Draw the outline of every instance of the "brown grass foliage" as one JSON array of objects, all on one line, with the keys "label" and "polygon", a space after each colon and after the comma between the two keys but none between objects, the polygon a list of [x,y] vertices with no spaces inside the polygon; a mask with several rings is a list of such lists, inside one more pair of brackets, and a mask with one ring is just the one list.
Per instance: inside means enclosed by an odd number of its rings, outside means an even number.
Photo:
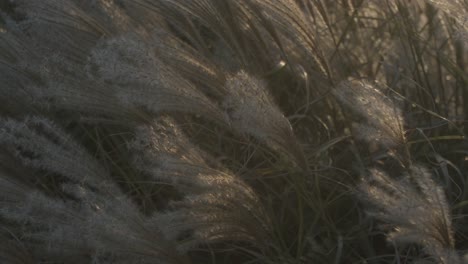
[{"label": "brown grass foliage", "polygon": [[0,263],[227,263],[428,263],[467,264],[468,142],[466,138],[468,111],[468,73],[467,69],[468,3],[464,0],[195,0],[0,0],[0,253]]}]

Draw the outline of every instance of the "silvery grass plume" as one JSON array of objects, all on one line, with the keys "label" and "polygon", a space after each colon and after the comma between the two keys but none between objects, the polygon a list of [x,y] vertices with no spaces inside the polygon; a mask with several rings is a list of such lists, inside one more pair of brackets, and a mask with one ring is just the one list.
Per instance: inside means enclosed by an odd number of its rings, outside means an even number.
[{"label": "silvery grass plume", "polygon": [[135,141],[129,145],[137,155],[135,160],[136,166],[157,181],[167,183],[176,188],[184,196],[181,201],[172,202],[168,211],[160,214],[155,218],[159,226],[164,226],[164,234],[169,238],[179,241],[178,249],[183,252],[212,244],[213,245],[225,243],[228,248],[233,247],[228,243],[246,243],[260,250],[269,250],[274,244],[272,238],[273,232],[271,228],[270,217],[263,208],[259,198],[252,188],[238,176],[214,163],[215,159],[202,151],[190,142],[174,120],[167,117],[158,118],[152,125],[138,128]]},{"label": "silvery grass plume", "polygon": [[73,1],[63,1],[47,0],[45,1],[15,1],[16,12],[22,15],[22,19],[16,20],[5,15],[7,21],[5,33],[0,34],[0,47],[7,52],[0,54],[3,73],[1,78],[10,80],[4,87],[11,95],[1,99],[8,101],[12,98],[19,97],[37,112],[39,108],[47,110],[53,108],[81,111],[97,115],[103,112],[107,115],[116,118],[125,117],[125,109],[117,106],[104,83],[91,82],[85,75],[85,68],[90,49],[104,36],[108,36],[119,31],[113,25],[118,19],[112,19],[109,23],[99,20],[108,17],[104,7],[104,1],[97,1],[90,13],[82,8],[93,6],[90,2],[82,2],[81,6]]},{"label": "silvery grass plume", "polygon": [[[301,147],[288,120],[277,105],[270,93],[268,85],[264,79],[242,69],[233,72],[211,60],[174,37],[170,34],[157,32],[155,38],[161,39],[158,51],[166,65],[171,65],[186,78],[193,81],[199,91],[203,91],[209,98],[218,103],[219,111],[195,111],[201,107],[192,107],[192,111],[206,118],[212,119],[222,114],[225,119],[220,122],[239,134],[252,136],[264,144],[279,152],[288,155],[297,163],[304,168],[305,163]],[[207,101],[199,100],[201,106],[210,107]]]},{"label": "silvery grass plume", "polygon": [[391,226],[387,238],[398,245],[417,244],[422,246],[425,253],[431,256],[436,263],[452,264],[463,263],[460,257],[454,249],[454,240],[449,205],[442,187],[435,183],[429,170],[421,165],[412,165],[407,173],[400,178],[392,178],[383,171],[378,169],[371,169],[368,177],[364,178],[362,183],[358,190],[363,201],[370,204],[375,209],[370,211],[370,215]]},{"label": "silvery grass plume", "polygon": [[115,38],[107,39],[97,45],[91,52],[89,67],[91,78],[112,84],[112,91],[123,105],[129,107],[144,107],[152,113],[171,112],[193,113],[207,118],[219,123],[224,123],[222,111],[191,82],[179,74],[176,69],[168,66],[159,58],[159,52],[152,43],[160,40],[149,37],[143,37],[129,33]]},{"label": "silvery grass plume", "polygon": [[[145,41],[134,35],[126,35],[116,39],[112,39],[92,51],[90,69],[97,69],[98,79],[102,79],[107,83],[112,83],[118,97],[121,101],[130,105],[140,105],[146,107],[154,113],[169,112],[178,112],[193,113],[218,123],[226,125],[239,133],[250,135],[269,145],[293,152],[300,148],[296,141],[290,124],[273,100],[264,81],[251,75],[244,71],[231,74],[224,72],[205,60],[197,62],[194,56],[185,55],[184,49],[180,49],[181,53],[173,56],[183,57],[184,64],[175,62],[174,69],[180,65],[186,66],[186,76],[200,76],[204,71],[207,75],[203,84],[208,86],[198,88],[195,84],[186,79],[158,58],[160,52],[155,53],[156,48],[149,45],[151,39]],[[217,105],[200,91],[203,91],[221,103]],[[174,41],[167,44],[181,44]],[[162,48],[157,49],[168,50],[168,47]],[[300,158],[295,152],[295,157]]]},{"label": "silvery grass plume", "polygon": [[[92,187],[97,188],[103,179],[108,179],[108,172],[78,144],[73,141],[62,129],[47,119],[40,117],[33,116],[20,121],[12,119],[0,119],[0,144],[2,148],[8,151],[26,166],[40,170],[45,170],[50,172],[59,174],[74,182],[86,184]],[[82,162],[75,162],[79,160]]]},{"label": "silvery grass plume", "polygon": [[[11,84],[3,100],[9,101],[13,98],[21,98],[23,93],[31,97],[25,104],[34,106],[42,111],[55,111],[66,110],[76,116],[76,112],[83,114],[85,118],[125,123],[142,121],[148,112],[151,117],[163,113],[180,113],[198,116],[233,130],[238,134],[252,136],[273,149],[287,154],[296,163],[305,167],[301,148],[287,119],[270,97],[267,86],[260,78],[241,69],[232,72],[218,65],[203,52],[183,42],[162,21],[157,30],[143,26],[139,19],[110,1],[97,1],[97,9],[87,13],[92,4],[86,1],[81,4],[70,1],[48,0],[44,2],[36,1],[19,1],[17,11],[24,12],[26,18],[18,23],[7,23],[6,32],[0,35],[2,48],[14,51],[0,59],[5,74],[1,78]],[[258,111],[246,114],[243,109],[257,103]],[[60,49],[50,50],[53,43],[60,43]],[[256,124],[253,128],[244,124]]]},{"label": "silvery grass plume", "polygon": [[[0,0],[0,231],[0,239],[6,238],[7,243],[0,243],[0,262],[109,263],[185,263],[192,261],[239,263],[237,257],[248,263],[323,263],[358,262],[366,258],[390,258],[388,249],[379,248],[372,234],[359,235],[361,210],[354,210],[356,199],[348,199],[347,191],[354,182],[354,174],[345,169],[356,160],[366,160],[355,154],[356,142],[339,136],[349,123],[342,117],[352,119],[355,137],[396,157],[410,172],[395,180],[376,168],[361,186],[362,198],[375,208],[372,215],[394,227],[388,237],[396,243],[420,244],[436,263],[462,263],[455,249],[448,205],[441,188],[434,183],[423,166],[411,166],[410,152],[416,156],[430,147],[435,150],[446,150],[460,163],[447,163],[444,172],[466,162],[465,151],[454,136],[445,137],[454,126],[444,116],[460,117],[466,110],[464,45],[457,39],[456,32],[466,33],[466,0],[380,1],[250,0]],[[404,126],[416,120],[431,133],[423,143],[417,140],[407,145]],[[408,123],[404,121],[402,108],[379,84],[383,82],[419,106],[405,114]],[[454,201],[462,215],[468,189],[463,191]],[[375,81],[343,81],[346,76],[358,76]],[[331,89],[342,108],[326,97]],[[453,178],[453,183],[463,186],[465,177]],[[81,141],[65,132],[79,133]],[[196,129],[198,142],[189,138]],[[448,123],[439,125],[437,117]],[[99,159],[90,154],[94,149]]]},{"label": "silvery grass plume", "polygon": [[333,92],[340,103],[355,116],[359,118],[354,127],[356,137],[364,141],[370,142],[375,142],[389,149],[399,146],[405,142],[404,127],[404,121],[401,108],[390,98],[385,95],[374,85],[366,81],[358,80],[342,81]]},{"label": "silvery grass plume", "polygon": [[187,258],[176,252],[176,245],[165,238],[161,230],[152,219],[143,215],[135,204],[115,184],[108,172],[90,155],[70,138],[57,126],[44,118],[32,117],[23,121],[1,120],[0,144],[26,166],[37,170],[30,177],[44,173],[54,173],[56,178],[62,177],[62,196],[52,197],[39,190],[19,181],[19,176],[3,173],[0,178],[1,217],[21,225],[24,242],[37,259],[63,259],[70,263],[83,263],[88,257],[97,263],[158,263],[188,263]]},{"label": "silvery grass plume", "polygon": [[460,39],[465,44],[468,39],[468,2],[465,0],[425,0],[430,3],[436,7],[441,10],[456,21],[459,30],[458,34]]},{"label": "silvery grass plume", "polygon": [[265,84],[262,80],[253,77],[242,71],[236,74],[227,78],[226,87],[227,94],[222,102],[222,106],[229,119],[230,124],[234,129],[253,136],[274,149],[284,152],[292,157],[295,162],[302,168],[306,168],[306,162],[302,148],[294,134],[292,127],[288,120],[274,102]]}]

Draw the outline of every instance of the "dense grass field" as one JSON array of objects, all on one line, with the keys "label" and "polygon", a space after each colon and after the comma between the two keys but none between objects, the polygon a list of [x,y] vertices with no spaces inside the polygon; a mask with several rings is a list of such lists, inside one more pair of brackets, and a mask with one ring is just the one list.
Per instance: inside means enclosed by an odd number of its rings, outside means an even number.
[{"label": "dense grass field", "polygon": [[64,263],[179,264],[338,264],[419,263],[468,264],[468,69],[468,0],[0,0],[0,264]]}]

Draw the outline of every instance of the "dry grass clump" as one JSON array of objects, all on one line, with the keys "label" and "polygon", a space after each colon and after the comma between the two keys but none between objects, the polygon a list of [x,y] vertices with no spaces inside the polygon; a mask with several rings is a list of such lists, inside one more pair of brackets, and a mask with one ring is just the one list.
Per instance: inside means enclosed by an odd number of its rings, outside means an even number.
[{"label": "dry grass clump", "polygon": [[468,7],[465,0],[419,0],[415,1],[219,0],[6,0],[0,2],[0,235],[0,263],[294,263],[435,263],[454,264],[468,263],[464,254],[468,247],[466,221],[468,193],[466,122],[468,115],[468,84],[466,42]]}]

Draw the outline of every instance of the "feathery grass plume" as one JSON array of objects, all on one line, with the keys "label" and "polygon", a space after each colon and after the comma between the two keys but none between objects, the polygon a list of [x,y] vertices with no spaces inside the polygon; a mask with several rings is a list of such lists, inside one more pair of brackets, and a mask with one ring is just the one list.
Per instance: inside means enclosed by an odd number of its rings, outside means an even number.
[{"label": "feathery grass plume", "polygon": [[[7,32],[0,34],[0,73],[0,82],[2,85],[0,91],[0,100],[2,104],[1,109],[2,113],[14,116],[25,114],[29,114],[35,111],[34,107],[34,103],[39,101],[36,96],[38,93],[31,87],[37,87],[39,78],[37,73],[40,60],[36,53],[29,46],[32,42],[23,38],[23,34],[17,29],[18,25],[10,19],[7,19],[7,25],[12,25]],[[12,29],[11,27],[16,27]]]},{"label": "feathery grass plume", "polygon": [[59,127],[50,121],[44,118],[33,116],[22,121],[18,121],[11,119],[6,119],[0,120],[0,144],[22,162],[27,166],[37,169],[42,169],[62,175],[75,182],[84,183],[94,187],[98,187],[101,180],[108,178],[108,172],[85,150],[80,145],[76,143]]},{"label": "feathery grass plume", "polygon": [[[16,91],[11,87],[12,93],[6,100],[19,96],[22,91],[30,96],[34,97],[33,102],[25,104],[48,109],[79,111],[89,116],[109,119],[130,121],[138,119],[138,111],[129,107],[125,107],[116,99],[115,88],[104,82],[90,77],[87,71],[90,53],[103,37],[108,37],[121,34],[131,30],[142,34],[143,29],[127,15],[125,11],[113,1],[109,0],[73,2],[68,0],[64,1],[49,0],[45,1],[18,1],[16,11],[24,14],[25,18],[17,23],[9,23],[7,33],[1,36],[6,51],[16,51],[12,54],[7,54],[4,63],[9,67],[5,71],[5,76],[13,81],[15,87],[27,82]],[[21,43],[20,48],[8,48],[16,43]]]},{"label": "feathery grass plume", "polygon": [[175,244],[165,239],[158,226],[148,220],[126,196],[118,192],[118,188],[107,182],[107,188],[111,191],[106,193],[102,183],[100,190],[101,194],[96,193],[82,186],[76,185],[64,185],[64,191],[76,199],[71,201],[65,201],[46,196],[42,193],[32,190],[16,194],[20,199],[6,203],[0,212],[3,218],[23,224],[23,238],[28,244],[36,258],[41,257],[53,259],[58,258],[71,261],[76,257],[82,259],[76,263],[83,263],[85,259],[90,257],[97,261],[105,261],[124,260],[128,263],[153,263],[159,261],[158,263],[189,263],[186,258],[175,251]]},{"label": "feathery grass plume", "polygon": [[[274,232],[271,227],[268,215],[262,207],[256,194],[247,185],[230,178],[231,184],[222,184],[214,185],[201,194],[193,195],[188,195],[181,201],[171,203],[171,210],[159,215],[155,219],[159,226],[164,226],[163,232],[168,238],[179,239],[179,250],[183,252],[209,245],[221,244],[228,249],[233,249],[235,244],[247,243],[248,247],[252,246],[264,254],[270,253],[278,250],[278,245],[273,236]],[[224,181],[234,175],[218,172],[217,177]]]},{"label": "feathery grass plume", "polygon": [[113,92],[124,106],[142,106],[155,113],[166,112],[178,112],[198,114],[220,123],[224,123],[222,113],[211,100],[202,93],[189,81],[184,78],[174,69],[165,64],[159,59],[155,45],[150,42],[160,40],[141,37],[136,34],[129,33],[119,37],[107,39],[94,48],[91,55],[89,70],[96,69],[93,78],[112,84]]},{"label": "feathery grass plume", "polygon": [[432,256],[437,263],[462,263],[454,248],[454,240],[449,206],[443,188],[435,183],[429,170],[421,165],[414,165],[409,168],[409,173],[398,179],[389,177],[385,172],[378,169],[371,169],[369,177],[363,179],[363,182],[359,188],[360,195],[363,200],[374,208],[370,210],[370,215],[392,226],[387,236],[388,240],[401,244],[418,244],[424,247],[425,253]]},{"label": "feathery grass plume", "polygon": [[[0,0],[0,185],[0,240],[1,262],[96,263],[320,263],[388,263],[408,261],[425,250],[433,263],[463,263],[454,247],[461,250],[466,246],[465,232],[468,194],[466,183],[466,140],[452,133],[468,114],[466,79],[466,45],[458,35],[466,33],[466,0],[345,0],[339,1],[309,0]],[[374,207],[373,215],[391,227],[389,240],[420,245],[405,251],[405,256],[381,244],[381,237],[364,218],[356,199],[347,195],[357,175],[350,168],[380,156],[359,152],[359,140],[341,140],[351,121],[358,124],[352,132],[372,147],[377,145],[411,171],[402,178],[391,178],[378,169],[360,186],[365,200]],[[447,199],[421,166],[412,166],[410,157],[424,157],[429,149],[445,157],[442,162],[424,164],[431,169],[440,166],[448,184]],[[404,99],[400,105],[377,84],[384,83]],[[420,133],[404,135],[404,125],[423,131],[426,140],[419,140]],[[392,159],[378,159],[382,167],[399,170]],[[376,82],[343,81],[348,75]],[[453,204],[454,222],[450,224],[448,203]],[[331,85],[335,88],[336,101],[327,97]],[[44,116],[65,125],[59,127],[45,118],[27,116]],[[136,127],[135,140],[129,144],[130,134]],[[459,227],[460,233],[452,235],[452,225]],[[456,170],[460,177],[451,177],[450,170]],[[189,141],[188,132],[197,139]]]},{"label": "feathery grass plume", "polygon": [[[66,204],[51,197],[47,197],[31,185],[27,185],[19,181],[15,174],[10,174],[2,171],[0,178],[0,218],[4,227],[10,226],[21,233],[17,237],[17,241],[23,245],[25,249],[30,252],[33,260],[46,259],[49,255],[48,250],[44,250],[52,239],[49,233],[45,240],[41,239],[31,239],[32,236],[49,228],[60,228],[62,221],[67,219],[66,214],[67,210],[73,210],[70,204]],[[6,251],[9,247],[9,243],[0,243],[0,251]],[[80,252],[80,249],[74,248],[75,252]],[[71,240],[76,240],[76,237],[70,237]]]},{"label": "feathery grass plume", "polygon": [[1,143],[27,166],[58,174],[69,179],[71,183],[63,184],[63,192],[74,199],[50,197],[30,186],[26,186],[10,176],[2,174],[0,178],[0,201],[2,205],[0,213],[3,218],[23,225],[24,236],[37,255],[43,250],[49,254],[67,258],[75,255],[83,257],[90,255],[98,259],[110,259],[127,260],[127,263],[154,263],[155,259],[163,263],[188,263],[187,259],[175,251],[175,244],[165,239],[158,226],[148,220],[111,179],[106,170],[84,150],[59,128],[48,121],[37,117],[33,117],[21,122],[4,119],[2,126]]},{"label": "feathery grass plume", "polygon": [[344,105],[345,109],[350,111],[354,115],[360,118],[362,123],[358,125],[356,136],[366,141],[377,141],[385,147],[390,148],[397,146],[405,142],[404,127],[404,121],[401,109],[392,99],[383,94],[380,90],[370,83],[366,81],[356,80],[350,81],[343,81],[333,92],[338,101]]},{"label": "feathery grass plume", "polygon": [[[62,55],[51,56],[39,63],[40,75],[46,84],[28,89],[37,93],[37,98],[41,98],[40,103],[47,102],[52,106],[61,109],[77,110],[88,115],[96,115],[131,120],[136,108],[143,107],[153,113],[168,112],[193,113],[223,125],[232,125],[239,133],[252,135],[276,149],[286,150],[304,168],[304,163],[300,148],[293,135],[290,125],[271,100],[265,100],[265,96],[261,95],[258,104],[262,106],[259,113],[263,111],[268,115],[238,115],[242,112],[237,112],[235,117],[227,115],[203,93],[213,96],[224,104],[234,104],[228,107],[239,107],[243,104],[234,103],[236,96],[256,96],[247,88],[235,88],[243,92],[233,94],[231,90],[232,80],[242,76],[246,85],[259,86],[250,90],[257,90],[262,94],[267,93],[260,90],[266,89],[256,81],[252,80],[250,85],[244,72],[228,77],[228,73],[216,70],[215,65],[203,60],[203,56],[187,55],[190,51],[195,54],[186,44],[180,49],[173,45],[171,49],[167,46],[177,43],[174,36],[159,34],[151,37],[147,34],[127,33],[117,37],[104,39],[91,49],[89,61],[85,63],[83,73],[82,65],[74,63]],[[167,62],[172,56],[181,63],[166,64],[159,58],[161,53]],[[184,74],[189,80],[179,73],[178,65],[186,69]],[[198,88],[190,79],[204,83]],[[268,138],[265,137],[273,128],[276,133]],[[224,88],[223,84],[227,77],[231,79]],[[265,118],[278,121],[268,123]],[[159,42],[168,42],[164,44],[151,44]],[[254,103],[253,97],[248,102]],[[252,123],[255,127],[249,128]],[[271,138],[273,143],[269,144]]]},{"label": "feathery grass plume", "polygon": [[301,147],[295,136],[291,125],[288,120],[274,102],[264,82],[260,79],[251,76],[244,71],[240,71],[227,79],[225,87],[227,94],[222,103],[222,106],[228,116],[231,126],[236,130],[249,135],[253,136],[265,144],[276,150],[284,151],[292,157],[299,166],[305,168],[306,164]]},{"label": "feathery grass plume", "polygon": [[[214,168],[217,164],[212,164],[214,159],[189,142],[184,134],[173,120],[166,117],[162,117],[149,126],[138,128],[135,141],[129,146],[140,153],[140,158],[136,160],[137,166],[157,180],[169,183],[184,195],[184,200],[171,203],[171,210],[164,213],[155,215],[154,219],[158,226],[164,226],[163,232],[170,239],[180,239],[178,249],[185,252],[196,247],[223,242],[231,243],[246,242],[263,250],[267,250],[270,244],[272,232],[268,214],[266,213],[253,189],[240,178],[228,171]],[[187,237],[183,234],[192,234]]]},{"label": "feathery grass plume", "polygon": [[[81,49],[79,58],[70,58],[69,54],[65,51],[56,50],[52,52],[49,47],[53,44],[48,45],[19,29],[14,29],[0,36],[0,46],[11,53],[9,55],[0,51],[0,66],[3,73],[0,78],[5,86],[0,99],[19,109],[15,112],[29,114],[33,112],[48,112],[52,109],[57,110],[67,110],[76,114],[77,111],[88,115],[127,120],[135,120],[135,115],[130,109],[122,107],[112,94],[112,88],[107,84],[101,81],[90,80],[85,71],[87,51]],[[29,107],[24,110],[20,109],[23,104]],[[46,51],[42,51],[45,47]]]},{"label": "feathery grass plume", "polygon": [[[77,223],[84,227],[85,245],[92,246],[96,252],[96,257],[103,258],[110,262],[110,260],[132,263],[153,263],[156,261],[162,263],[186,264],[190,262],[187,257],[177,252],[175,242],[167,239],[163,234],[164,226],[156,226],[150,217],[143,215],[135,204],[125,195],[115,192],[111,182],[109,183],[112,194],[103,195],[95,193],[79,186],[70,186],[69,191],[74,194],[88,206],[79,213],[86,216],[86,220]],[[69,238],[70,234],[65,233],[62,237],[66,240]],[[76,228],[70,225],[71,231],[76,233]]]},{"label": "feathery grass plume", "polygon": [[[100,16],[92,16],[86,11],[80,8],[76,2],[68,0],[63,1],[59,0],[47,0],[43,1],[37,0],[21,0],[16,3],[16,12],[24,14],[25,19],[18,23],[20,27],[28,36],[35,41],[29,45],[35,48],[36,52],[43,52],[43,55],[58,52],[67,56],[67,58],[76,60],[82,58],[86,53],[102,35],[110,35],[110,31],[107,27],[113,26],[113,23],[102,23],[105,21],[99,21],[99,17],[104,17],[105,13]],[[53,51],[49,47],[54,47]]]},{"label": "feathery grass plume", "polygon": [[166,116],[154,120],[150,126],[141,126],[136,130],[135,139],[128,145],[135,155],[134,163],[138,169],[150,175],[155,179],[161,181],[171,184],[183,193],[198,193],[206,188],[217,184],[230,183],[231,178],[224,178],[217,175],[211,175],[212,171],[206,161],[210,159],[208,155],[192,144],[173,119]]},{"label": "feathery grass plume", "polygon": [[[243,70],[241,70],[234,74],[230,74],[226,69],[217,68],[215,64],[210,62],[201,56],[197,56],[197,52],[186,45],[177,41],[169,34],[164,35],[158,34],[161,38],[165,38],[167,42],[160,46],[167,61],[172,61],[173,67],[180,69],[179,65],[183,68],[182,72],[189,78],[197,81],[204,80],[199,90],[200,90],[221,102],[221,107],[224,114],[225,122],[238,133],[251,135],[276,150],[285,151],[294,158],[297,163],[303,163],[301,149],[295,137],[289,122],[284,116],[273,100],[264,81],[258,78],[252,76]],[[208,111],[202,112],[198,112],[206,118],[212,118],[213,114],[207,117]],[[191,106],[192,110],[200,107]],[[208,103],[201,103],[206,107]]]},{"label": "feathery grass plume", "polygon": [[69,113],[80,113],[87,117],[95,117],[114,120],[123,120],[127,122],[134,122],[139,119],[138,112],[134,107],[124,104],[120,101],[115,87],[101,79],[95,79],[91,78],[86,71],[88,64],[76,64],[66,59],[60,55],[54,55],[46,59],[40,64],[41,70],[40,75],[45,84],[31,88],[32,92],[36,94],[36,98],[41,100],[35,104],[43,108],[45,103],[46,108],[58,111],[65,110]]},{"label": "feathery grass plume", "polygon": [[59,52],[71,59],[79,59],[102,37],[109,37],[114,35],[131,31],[137,32],[141,31],[140,25],[133,20],[126,11],[113,0],[87,0],[78,2],[69,0],[20,0],[15,2],[17,12],[24,14],[24,20],[19,23],[25,32],[38,42],[34,44],[43,51],[53,55],[53,53],[47,45],[57,46],[54,44],[61,43],[54,51]]},{"label": "feathery grass plume", "polygon": [[460,31],[459,34],[460,40],[465,43],[468,39],[468,3],[463,0],[425,0],[430,3],[447,14],[455,20]]}]

